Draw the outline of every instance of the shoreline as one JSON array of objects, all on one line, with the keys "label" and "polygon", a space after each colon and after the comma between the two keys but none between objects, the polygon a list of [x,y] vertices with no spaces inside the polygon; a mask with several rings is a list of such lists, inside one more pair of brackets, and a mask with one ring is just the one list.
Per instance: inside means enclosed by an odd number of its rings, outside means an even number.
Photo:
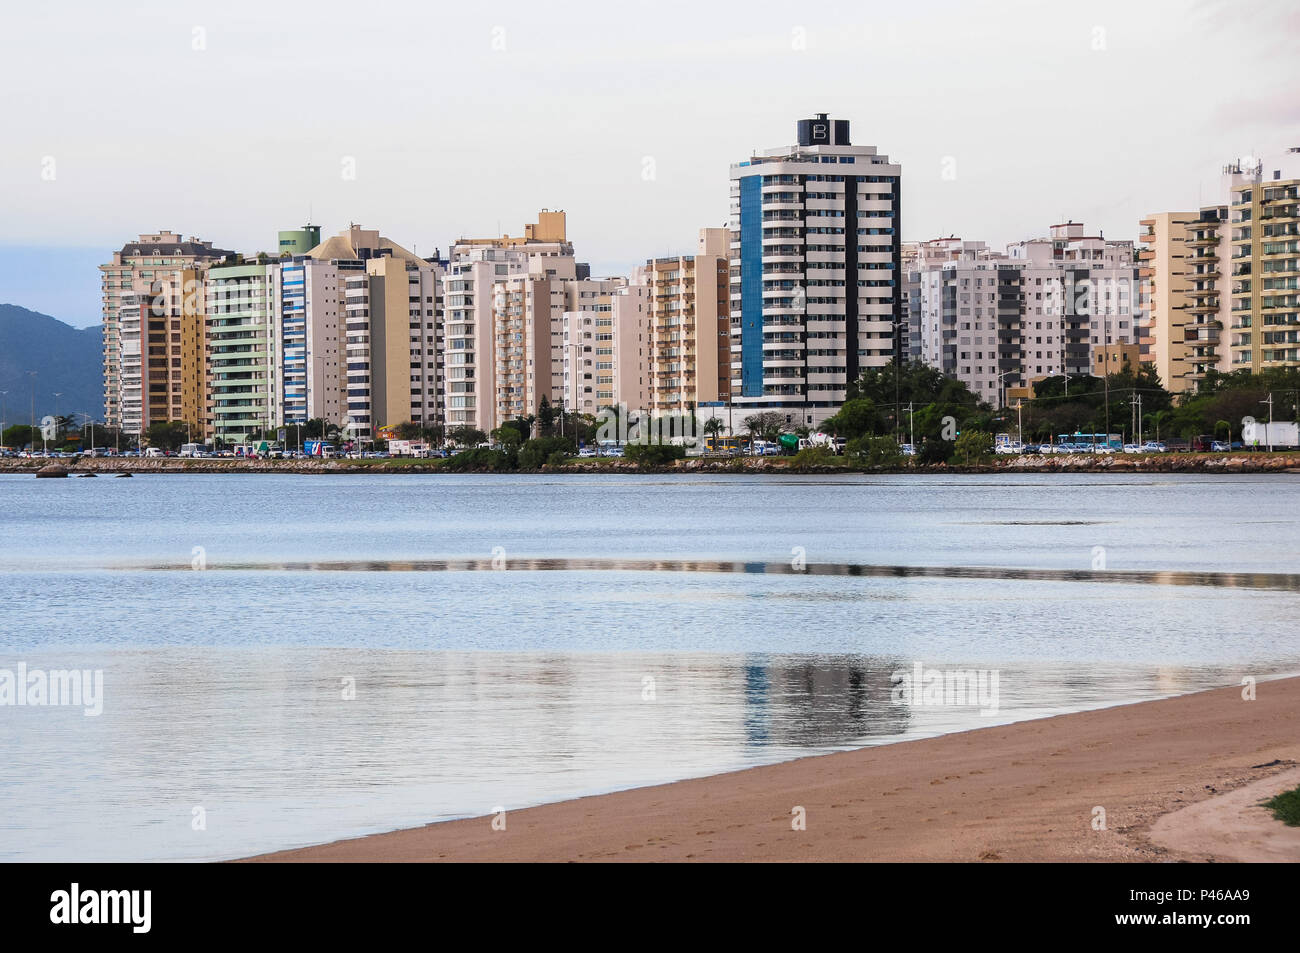
[{"label": "shoreline", "polygon": [[[607,861],[1112,861],[1243,860],[1255,855],[1219,853],[1203,839],[1170,837],[1212,809],[1220,832],[1226,827],[1230,838],[1240,809],[1250,809],[1251,836],[1260,839],[1258,808],[1220,801],[1226,794],[1296,772],[1300,761],[1300,676],[1259,682],[1252,702],[1236,686],[781,762],[732,772],[507,811],[504,830],[495,829],[490,814],[245,858],[242,862]],[[1264,835],[1273,838],[1261,858],[1300,861],[1300,831],[1277,822]],[[801,807],[806,829],[794,830],[791,821]]]},{"label": "shoreline", "polygon": [[816,466],[793,465],[794,457],[689,458],[671,465],[643,466],[619,459],[578,460],[559,466],[546,466],[534,471],[449,470],[444,459],[320,460],[149,458],[100,457],[76,460],[0,458],[0,474],[32,474],[49,465],[61,466],[70,476],[131,474],[244,474],[289,473],[319,475],[442,473],[489,474],[505,476],[532,475],[627,474],[814,475],[917,475],[1138,474],[1202,473],[1214,475],[1300,473],[1300,452],[1234,454],[1082,455],[1020,456],[993,463],[973,465],[921,464],[885,467],[842,465]]}]

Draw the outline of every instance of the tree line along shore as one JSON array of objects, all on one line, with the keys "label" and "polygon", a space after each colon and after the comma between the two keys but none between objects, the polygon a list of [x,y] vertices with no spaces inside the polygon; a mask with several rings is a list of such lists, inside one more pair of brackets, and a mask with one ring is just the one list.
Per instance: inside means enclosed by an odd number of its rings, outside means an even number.
[{"label": "tree line along shore", "polygon": [[[176,465],[169,457],[158,472],[204,467],[222,473],[236,464],[247,470],[279,469],[349,473],[355,466],[453,472],[725,469],[743,471],[862,470],[884,472],[1059,470],[1257,471],[1289,468],[1286,454],[1263,453],[1267,442],[1251,432],[1256,424],[1300,418],[1300,368],[1209,375],[1195,394],[1174,395],[1164,388],[1151,365],[1129,366],[1107,376],[1074,375],[1037,381],[1029,395],[993,408],[960,382],[916,361],[862,372],[836,413],[823,421],[816,436],[809,427],[792,427],[779,413],[759,412],[736,419],[729,409],[709,406],[657,418],[622,406],[606,408],[599,417],[565,412],[542,398],[536,414],[506,420],[489,434],[470,428],[423,427],[407,421],[388,429],[394,441],[456,451],[442,459],[347,459],[235,460],[219,457]],[[1097,454],[1039,457],[1034,454],[995,454],[995,447],[1064,449],[1075,439],[1109,450],[1142,450],[1141,441],[1171,449],[1208,447],[1211,440],[1225,449],[1205,458],[1193,452],[1164,455],[1126,452],[1104,460]],[[42,430],[19,424],[4,429],[5,446],[73,450],[120,436],[58,428],[51,444]],[[250,435],[255,446],[287,437],[287,451],[314,440],[341,449],[338,428],[321,419]],[[675,439],[685,437],[707,449],[787,445],[804,449],[776,459],[695,458]],[[193,437],[189,424],[173,422],[151,425],[142,442],[153,452],[177,451]],[[608,443],[619,444],[622,462],[588,458],[591,448]],[[161,461],[152,458],[139,470],[150,473]],[[831,435],[833,442],[794,439]],[[13,456],[5,456],[0,465],[11,469]]]}]

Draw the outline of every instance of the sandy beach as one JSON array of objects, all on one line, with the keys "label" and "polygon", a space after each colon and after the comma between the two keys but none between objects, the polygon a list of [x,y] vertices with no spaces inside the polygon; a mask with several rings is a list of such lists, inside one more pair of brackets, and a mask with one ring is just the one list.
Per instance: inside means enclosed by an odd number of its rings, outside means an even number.
[{"label": "sandy beach", "polygon": [[1300,780],[1300,677],[1257,683],[1255,700],[1246,701],[1239,686],[1171,698],[803,759],[721,775],[567,801],[490,816],[448,822],[249,858],[254,861],[957,861],[1115,861],[1300,860],[1300,828],[1287,828],[1254,805],[1263,798]]}]

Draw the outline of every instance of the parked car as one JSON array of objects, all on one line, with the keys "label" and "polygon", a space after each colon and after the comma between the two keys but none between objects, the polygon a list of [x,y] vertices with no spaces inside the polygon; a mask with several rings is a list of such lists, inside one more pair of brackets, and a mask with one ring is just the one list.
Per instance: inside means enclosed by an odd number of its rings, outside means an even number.
[{"label": "parked car", "polygon": [[1142,447],[1142,452],[1159,453],[1167,452],[1167,446],[1165,443],[1156,441],[1147,441]]},{"label": "parked car", "polygon": [[1211,442],[1210,449],[1211,452],[1225,452],[1229,451],[1229,444],[1224,441],[1216,441]]},{"label": "parked car", "polygon": [[1123,446],[1123,453],[1135,454],[1143,452],[1142,446],[1135,443],[1128,443]]}]

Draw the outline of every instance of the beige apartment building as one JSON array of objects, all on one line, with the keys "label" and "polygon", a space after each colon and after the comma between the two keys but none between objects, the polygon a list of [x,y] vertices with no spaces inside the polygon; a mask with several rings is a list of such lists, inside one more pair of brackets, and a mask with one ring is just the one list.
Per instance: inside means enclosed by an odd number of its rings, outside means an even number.
[{"label": "beige apartment building", "polygon": [[[1224,343],[1224,330],[1228,325],[1228,298],[1221,293],[1224,284],[1223,277],[1229,255],[1226,207],[1221,206],[1203,208],[1187,228],[1183,266],[1183,277],[1186,283],[1185,319],[1182,328],[1181,387],[1166,381],[1170,390],[1196,390],[1209,372],[1227,370],[1229,355]],[[1171,339],[1170,345],[1176,352],[1178,342]],[[1174,365],[1171,370],[1177,371],[1180,366]]]},{"label": "beige apartment building", "polygon": [[1092,376],[1099,377],[1111,376],[1122,372],[1126,367],[1136,372],[1139,368],[1142,360],[1140,344],[1135,343],[1122,342],[1093,348],[1092,358],[1093,364],[1091,372]]},{"label": "beige apartment building", "polygon": [[[101,266],[104,396],[104,420],[109,426],[126,428],[124,409],[129,410],[130,432],[137,433],[148,427],[151,412],[172,419],[184,418],[186,402],[182,384],[186,353],[184,324],[178,287],[184,287],[183,270],[196,273],[234,253],[197,238],[184,239],[178,232],[163,231],[143,234],[114,253],[111,261]],[[132,352],[124,354],[120,319],[123,312],[143,322],[129,330]],[[153,297],[163,292],[167,299],[153,308]],[[153,321],[138,308],[160,311]],[[127,379],[122,378],[124,365],[132,372]]]},{"label": "beige apartment building", "polygon": [[633,283],[647,285],[651,342],[649,361],[650,393],[647,409],[658,415],[673,413],[692,413],[702,403],[726,403],[731,391],[730,250],[731,234],[728,228],[708,228],[700,230],[696,255],[653,259],[637,270]]},{"label": "beige apartment building", "polygon": [[1191,300],[1187,261],[1189,233],[1200,214],[1193,212],[1166,212],[1149,216],[1141,221],[1139,235],[1139,342],[1142,361],[1153,363],[1164,386],[1173,392],[1194,389],[1185,330]]},{"label": "beige apartment building", "polygon": [[[441,398],[439,360],[442,332],[441,286],[445,272],[439,262],[423,259],[373,230],[354,225],[323,242],[308,253],[312,259],[334,263],[341,288],[341,314],[344,343],[342,355],[346,376],[339,402],[346,410],[343,422],[347,435],[365,442],[372,441],[380,428],[409,421],[429,425],[440,423]],[[328,361],[338,350],[331,350],[328,325],[319,329],[321,356]],[[329,382],[328,365],[322,369],[321,382]],[[292,264],[283,264],[279,269],[292,269]]]},{"label": "beige apartment building", "polygon": [[1208,373],[1300,366],[1300,213],[1300,149],[1292,149],[1280,157],[1264,160],[1246,158],[1223,167],[1221,180],[1222,200],[1195,213],[1161,213],[1141,221],[1143,296],[1143,359],[1154,362],[1166,387],[1174,391],[1195,391]]},{"label": "beige apartment building", "polygon": [[[612,391],[604,404],[649,411],[654,415],[660,413],[653,410],[653,369],[654,329],[652,323],[651,288],[644,284],[631,284],[617,289],[612,296],[612,341],[598,343],[598,360],[612,359]],[[726,302],[728,263],[724,257],[721,288]],[[597,377],[604,395],[603,385],[609,379],[603,374]],[[729,324],[724,307],[723,321]]]},{"label": "beige apartment building", "polygon": [[119,297],[116,327],[119,357],[117,383],[119,425],[125,434],[142,435],[153,424],[177,421],[189,423],[192,435],[201,438],[206,432],[207,365],[201,269],[185,268],[152,280],[148,294],[130,293]]},{"label": "beige apartment building", "polygon": [[[495,283],[493,297],[496,367],[496,405],[494,411],[496,422],[535,414],[543,395],[554,406],[566,405],[565,361],[580,360],[583,352],[573,350],[581,341],[565,341],[566,324],[571,331],[575,324],[565,315],[592,316],[599,344],[605,334],[612,340],[613,304],[611,295],[628,284],[625,278],[592,279],[576,277],[577,264],[570,258],[549,260],[556,274],[531,274],[506,278]],[[579,393],[586,397],[589,385],[599,407],[614,402],[613,368],[596,367],[593,379],[582,383]],[[596,361],[597,365],[613,361]]]},{"label": "beige apartment building", "polygon": [[183,293],[179,306],[181,343],[180,392],[180,414],[175,418],[191,425],[191,436],[194,441],[201,441],[210,436],[211,424],[208,411],[210,400],[206,326],[204,307],[205,296],[202,289],[203,270],[196,269],[182,269],[180,276]]}]

